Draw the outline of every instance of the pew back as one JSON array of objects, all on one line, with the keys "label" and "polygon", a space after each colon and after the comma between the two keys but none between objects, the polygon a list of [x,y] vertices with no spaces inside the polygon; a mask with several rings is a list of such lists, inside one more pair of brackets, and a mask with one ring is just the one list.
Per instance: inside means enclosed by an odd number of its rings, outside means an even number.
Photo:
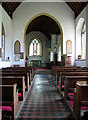
[{"label": "pew back", "polygon": [[8,76],[4,77],[0,77],[1,80],[2,78],[2,85],[10,85],[17,84],[17,89],[21,91],[22,93],[22,101],[24,99],[25,93],[25,77],[17,77],[11,76]]}]

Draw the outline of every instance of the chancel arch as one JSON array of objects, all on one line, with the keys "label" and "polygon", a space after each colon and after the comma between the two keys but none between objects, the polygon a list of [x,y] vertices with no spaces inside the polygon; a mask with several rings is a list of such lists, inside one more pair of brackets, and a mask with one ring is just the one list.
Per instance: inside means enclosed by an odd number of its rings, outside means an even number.
[{"label": "chancel arch", "polygon": [[[45,48],[51,48],[51,43],[50,41],[52,40],[52,37],[51,37],[53,34],[58,35],[60,34],[61,38],[60,37],[61,41],[61,55],[63,55],[63,33],[62,28],[60,24],[57,19],[49,14],[45,13],[41,13],[37,15],[30,19],[25,28],[24,35],[24,48],[25,52],[24,51],[25,59],[28,55],[28,54],[25,54],[27,53],[26,44],[27,44],[26,41],[27,35],[29,31],[29,33],[32,32],[37,32],[35,31],[43,33],[47,38],[47,42],[46,43],[45,43],[47,47]],[[53,21],[54,25],[53,24],[49,26],[47,24],[50,24],[50,21],[52,23]],[[53,52],[54,52],[55,47],[57,47],[56,43],[54,48],[52,48]],[[58,32],[54,31],[55,29],[55,26],[56,26],[57,31]],[[46,52],[47,53],[45,54],[49,54],[49,50]],[[44,61],[47,62],[46,58],[44,58]],[[32,39],[36,36],[37,38],[36,34],[35,36],[32,36],[34,37],[30,39]],[[30,51],[29,53],[29,59],[30,59]],[[48,47],[48,44],[47,43],[50,43],[50,44]],[[50,60],[50,56],[48,55],[48,56]],[[53,30],[53,31],[50,31],[50,29]],[[44,46],[43,43],[42,46]],[[43,47],[42,51],[44,49]],[[43,58],[38,58],[41,59]],[[43,28],[42,26],[43,24]],[[51,50],[50,52],[52,52]],[[34,57],[33,59],[35,59]],[[48,23],[47,22],[48,20]],[[41,29],[42,28],[44,29]]]}]

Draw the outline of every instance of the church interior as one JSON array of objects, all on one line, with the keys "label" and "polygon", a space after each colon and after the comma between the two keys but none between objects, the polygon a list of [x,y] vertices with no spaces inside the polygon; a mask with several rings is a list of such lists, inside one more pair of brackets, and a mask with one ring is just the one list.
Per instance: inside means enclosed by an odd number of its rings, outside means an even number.
[{"label": "church interior", "polygon": [[38,1],[34,2],[29,2],[26,0],[3,0],[0,4],[0,120],[52,120],[88,120],[88,92],[87,94],[88,86],[88,76],[87,78],[88,70],[88,2],[85,0],[54,0],[56,1],[51,0],[43,2]]}]

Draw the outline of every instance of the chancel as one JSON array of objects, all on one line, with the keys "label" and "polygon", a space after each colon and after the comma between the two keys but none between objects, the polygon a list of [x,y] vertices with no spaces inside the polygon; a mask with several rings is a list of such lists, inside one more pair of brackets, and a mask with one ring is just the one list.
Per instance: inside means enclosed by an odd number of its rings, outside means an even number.
[{"label": "chancel", "polygon": [[9,0],[3,0],[0,4],[0,120],[26,119],[35,119],[33,120],[39,119],[54,120],[65,119],[63,120],[71,119],[78,120],[76,119],[87,120],[88,118],[88,92],[87,94],[88,86],[88,21],[88,5],[86,0],[56,0],[42,1],[38,1],[14,0],[15,1]]}]

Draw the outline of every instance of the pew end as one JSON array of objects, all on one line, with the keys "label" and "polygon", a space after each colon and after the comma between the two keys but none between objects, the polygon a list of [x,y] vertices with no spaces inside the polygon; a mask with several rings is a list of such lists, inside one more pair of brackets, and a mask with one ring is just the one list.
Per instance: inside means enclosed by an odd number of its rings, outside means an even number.
[{"label": "pew end", "polygon": [[85,85],[85,84],[76,83],[76,91],[74,91],[74,96],[73,105],[73,109],[77,117],[80,118],[81,116],[81,109],[85,107],[85,110],[88,106],[88,84]]},{"label": "pew end", "polygon": [[9,117],[7,116],[6,115],[8,110],[9,116],[10,114],[11,119],[15,118],[18,111],[18,95],[17,84],[13,84],[15,85],[0,85],[0,87],[2,90],[2,101],[0,101],[0,106],[2,110],[2,120],[3,118],[6,119],[3,117]]}]

